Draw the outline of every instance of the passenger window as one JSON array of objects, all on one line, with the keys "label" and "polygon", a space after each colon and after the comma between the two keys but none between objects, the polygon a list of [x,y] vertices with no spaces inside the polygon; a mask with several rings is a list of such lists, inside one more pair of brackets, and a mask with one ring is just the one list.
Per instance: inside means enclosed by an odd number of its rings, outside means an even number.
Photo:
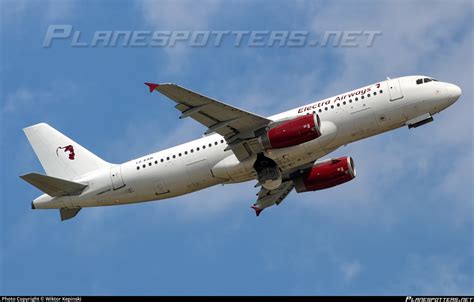
[{"label": "passenger window", "polygon": [[163,158],[159,161],[163,162],[165,160]]},{"label": "passenger window", "polygon": [[147,166],[144,164],[141,166],[144,168]]},{"label": "passenger window", "polygon": [[153,163],[149,162],[149,166],[152,166],[152,164]]},{"label": "passenger window", "polygon": [[417,79],[416,82],[417,86],[418,85],[423,83],[423,80],[421,79]]},{"label": "passenger window", "polygon": [[349,99],[349,103],[352,103],[352,99]]},{"label": "passenger window", "polygon": [[224,143],[224,140],[221,140],[221,143]]},{"label": "passenger window", "polygon": [[382,94],[383,92],[383,90],[380,90],[379,93]]},{"label": "passenger window", "polygon": [[171,156],[173,157],[174,160],[176,157],[176,155]]},{"label": "passenger window", "polygon": [[188,153],[188,151],[185,151],[184,154],[187,155]]},{"label": "passenger window", "polygon": [[358,101],[358,97],[357,98],[356,96],[355,101]]},{"label": "passenger window", "polygon": [[159,163],[157,162],[159,161],[155,160],[155,165]]},{"label": "passenger window", "polygon": [[328,109],[328,107],[323,108],[327,111]]},{"label": "passenger window", "polygon": [[218,145],[218,142],[217,141],[213,144]]},{"label": "passenger window", "polygon": [[322,111],[322,109],[319,109],[320,114]]},{"label": "passenger window", "polygon": [[201,149],[198,147],[197,146],[196,151],[199,151]]},{"label": "passenger window", "polygon": [[181,157],[182,155],[182,153],[179,153],[178,156]]},{"label": "passenger window", "polygon": [[377,93],[375,92],[373,93],[374,97]]},{"label": "passenger window", "polygon": [[167,157],[166,160],[170,160],[170,157]]},{"label": "passenger window", "polygon": [[343,105],[346,105],[346,102],[344,100]]},{"label": "passenger window", "polygon": [[331,105],[331,109],[335,108],[334,107],[334,105]]},{"label": "passenger window", "polygon": [[340,103],[337,103],[337,107],[340,107]]},{"label": "passenger window", "polygon": [[370,93],[366,95],[368,96],[366,97],[370,97]]},{"label": "passenger window", "polygon": [[136,167],[138,171],[140,168],[139,166]]},{"label": "passenger window", "polygon": [[193,149],[190,150],[192,154],[194,151]]},{"label": "passenger window", "polygon": [[210,147],[212,147],[212,144],[210,143],[207,145]]},{"label": "passenger window", "polygon": [[364,99],[364,96],[362,94],[361,99]]}]

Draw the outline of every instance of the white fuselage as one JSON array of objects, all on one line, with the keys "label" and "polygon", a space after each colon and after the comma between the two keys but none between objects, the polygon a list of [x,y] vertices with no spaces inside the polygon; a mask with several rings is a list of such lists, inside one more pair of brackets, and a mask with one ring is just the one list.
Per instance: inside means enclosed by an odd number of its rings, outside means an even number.
[{"label": "white fuselage", "polygon": [[[227,145],[223,137],[217,134],[211,134],[202,138],[117,165],[94,171],[73,181],[89,185],[80,196],[66,196],[53,198],[45,194],[36,199],[33,204],[38,208],[89,207],[133,203],[169,198],[189,193],[215,185],[241,182],[256,179],[256,173],[253,168],[254,156],[240,162],[231,150],[225,151]],[[287,148],[268,150],[264,154],[277,163],[282,172],[288,171],[312,163],[343,145],[406,125],[409,121],[425,114],[434,115],[455,102],[461,93],[459,87],[448,83],[433,81],[417,84],[415,80],[429,78],[425,76],[409,76],[384,81],[363,87],[352,91],[322,100],[269,117],[273,121],[283,120],[306,114],[317,113],[321,120],[321,137],[299,145]]]}]

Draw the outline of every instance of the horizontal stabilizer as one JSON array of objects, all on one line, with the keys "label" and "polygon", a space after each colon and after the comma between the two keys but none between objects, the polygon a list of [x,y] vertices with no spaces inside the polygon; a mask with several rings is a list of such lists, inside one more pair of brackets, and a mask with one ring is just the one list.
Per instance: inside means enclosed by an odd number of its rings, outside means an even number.
[{"label": "horizontal stabilizer", "polygon": [[59,210],[60,212],[61,219],[62,221],[70,219],[75,217],[77,214],[81,209],[80,207],[76,208],[62,208]]},{"label": "horizontal stabilizer", "polygon": [[45,193],[53,197],[58,197],[68,195],[77,195],[81,194],[83,190],[87,187],[87,185],[66,180],[49,176],[44,175],[39,173],[29,173],[19,177],[36,187]]}]

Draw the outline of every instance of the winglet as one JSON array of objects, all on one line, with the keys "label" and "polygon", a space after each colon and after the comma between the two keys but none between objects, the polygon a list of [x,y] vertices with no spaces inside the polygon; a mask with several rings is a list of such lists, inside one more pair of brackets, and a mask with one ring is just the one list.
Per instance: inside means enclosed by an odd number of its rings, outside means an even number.
[{"label": "winglet", "polygon": [[255,210],[256,216],[258,217],[263,210],[263,209],[258,207],[254,205],[250,207]]},{"label": "winglet", "polygon": [[148,82],[143,83],[149,87],[150,94],[151,93],[160,85],[158,84],[150,83]]}]

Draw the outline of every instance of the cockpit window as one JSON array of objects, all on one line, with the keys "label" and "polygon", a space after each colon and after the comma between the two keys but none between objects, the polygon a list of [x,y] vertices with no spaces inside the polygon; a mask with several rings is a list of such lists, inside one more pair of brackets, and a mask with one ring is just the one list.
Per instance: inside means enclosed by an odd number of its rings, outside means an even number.
[{"label": "cockpit window", "polygon": [[430,79],[433,81],[439,81],[433,78]]},{"label": "cockpit window", "polygon": [[424,78],[424,83],[430,82],[433,80],[429,78]]},{"label": "cockpit window", "polygon": [[418,85],[423,83],[423,79],[417,79],[416,82],[417,86]]}]

